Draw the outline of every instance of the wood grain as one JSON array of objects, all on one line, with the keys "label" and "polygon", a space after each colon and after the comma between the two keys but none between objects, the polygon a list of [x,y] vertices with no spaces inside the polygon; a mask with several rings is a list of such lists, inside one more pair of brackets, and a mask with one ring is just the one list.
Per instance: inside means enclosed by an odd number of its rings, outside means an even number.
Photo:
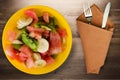
[{"label": "wood grain", "polygon": [[1,41],[3,28],[10,17],[18,10],[26,6],[36,4],[40,5],[44,5],[49,6],[59,11],[67,20],[70,26],[72,32],[73,38],[73,43],[72,47],[71,52],[68,58],[62,66],[56,70],[50,73],[43,75],[36,75],[38,76],[33,75],[29,75],[22,72],[13,67],[8,61],[5,56],[2,47],[2,42],[1,42],[0,47],[0,80],[8,80],[6,79],[15,80],[20,80],[18,79],[27,80],[44,80],[42,79],[48,80],[52,79],[53,80],[60,80],[64,79],[67,80],[71,79],[72,80],[76,79],[91,80],[103,80],[107,79],[109,80],[116,79],[120,79],[120,8],[119,6],[120,0],[91,0],[90,3],[91,4],[95,3],[96,4],[103,10],[104,10],[105,6],[108,1],[111,1],[112,5],[110,13],[110,17],[115,24],[115,28],[112,40],[111,41],[111,42],[105,64],[102,68],[99,75],[86,74],[86,70],[85,67],[83,50],[80,37],[78,33],[76,23],[76,19],[83,11],[82,7],[83,5],[86,1],[82,0],[18,0],[0,0],[0,41]]}]

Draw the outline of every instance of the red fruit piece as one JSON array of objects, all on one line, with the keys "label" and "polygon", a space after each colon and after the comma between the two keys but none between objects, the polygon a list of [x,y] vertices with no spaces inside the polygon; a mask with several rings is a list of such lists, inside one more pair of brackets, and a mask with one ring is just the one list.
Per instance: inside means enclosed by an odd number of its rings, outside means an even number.
[{"label": "red fruit piece", "polygon": [[45,59],[46,55],[47,57],[47,52],[45,53],[40,53],[42,59]]},{"label": "red fruit piece", "polygon": [[40,53],[42,59],[46,59],[44,58],[48,55]]},{"label": "red fruit piece", "polygon": [[60,35],[56,32],[51,32],[50,35],[50,50],[51,54],[57,54],[61,52],[62,51],[62,47]]},{"label": "red fruit piece", "polygon": [[28,26],[27,29],[30,33],[29,36],[36,39],[41,39],[41,35],[45,30],[41,28],[35,28],[31,26]]},{"label": "red fruit piece", "polygon": [[66,29],[62,28],[58,28],[60,29],[57,29],[57,31],[59,34],[61,38],[63,38],[67,36],[67,34]]},{"label": "red fruit piece", "polygon": [[18,34],[14,31],[8,31],[7,35],[7,39],[12,42],[12,41],[16,39],[17,35]]},{"label": "red fruit piece", "polygon": [[[22,58],[23,60],[26,59],[25,61],[26,65],[28,68],[32,68],[34,66],[34,62],[32,56],[33,52],[32,51],[28,46],[24,45],[18,50],[22,51],[20,52],[23,53],[24,57]],[[26,58],[27,56],[27,60]]]},{"label": "red fruit piece", "polygon": [[33,32],[40,33],[40,34],[44,32],[45,30],[46,29],[39,28],[35,28],[31,26],[28,26],[27,29],[29,32]]},{"label": "red fruit piece", "polygon": [[10,59],[15,59],[20,62],[22,62],[26,60],[27,59],[27,55],[23,54],[25,53],[20,53],[11,46],[7,46],[6,53],[12,58]]},{"label": "red fruit piece", "polygon": [[50,31],[49,30],[45,30],[42,34],[44,37],[48,38],[50,35]]},{"label": "red fruit piece", "polygon": [[41,34],[36,32],[30,32],[29,36],[38,40],[41,39]]},{"label": "red fruit piece", "polygon": [[47,12],[43,12],[43,20],[47,23],[49,23],[49,13]]},{"label": "red fruit piece", "polygon": [[28,55],[26,55],[26,54],[21,52],[20,54],[19,52],[19,60],[22,62],[26,61],[28,59]]},{"label": "red fruit piece", "polygon": [[55,60],[50,56],[47,56],[47,58],[46,56],[44,60],[47,62],[47,66],[48,65],[52,64]]},{"label": "red fruit piece", "polygon": [[18,50],[20,51],[26,55],[28,56],[26,57],[31,57],[33,53],[32,51],[28,46],[24,45]]},{"label": "red fruit piece", "polygon": [[34,19],[33,23],[31,24],[34,25],[34,23],[38,22],[38,18],[34,10],[30,9],[29,9],[25,11],[25,15]]},{"label": "red fruit piece", "polygon": [[25,64],[26,63],[27,68],[32,68],[34,66],[34,62],[32,57],[30,57],[26,60]]},{"label": "red fruit piece", "polygon": [[6,54],[10,56],[12,60],[13,59],[18,59],[18,51],[14,49],[10,44],[9,46],[7,46],[6,50]]}]

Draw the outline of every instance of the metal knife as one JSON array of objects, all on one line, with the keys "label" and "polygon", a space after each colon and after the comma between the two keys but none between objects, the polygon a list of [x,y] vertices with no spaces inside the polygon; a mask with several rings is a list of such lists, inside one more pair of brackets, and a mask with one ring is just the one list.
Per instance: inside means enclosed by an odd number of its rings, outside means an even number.
[{"label": "metal knife", "polygon": [[103,17],[102,24],[102,28],[105,28],[106,26],[106,24],[110,10],[111,5],[110,1],[106,6]]}]

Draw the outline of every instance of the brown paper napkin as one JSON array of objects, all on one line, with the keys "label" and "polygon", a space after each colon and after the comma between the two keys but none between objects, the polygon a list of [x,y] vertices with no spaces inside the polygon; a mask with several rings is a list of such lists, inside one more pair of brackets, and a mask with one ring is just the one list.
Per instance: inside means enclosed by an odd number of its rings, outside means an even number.
[{"label": "brown paper napkin", "polygon": [[[96,25],[94,26],[101,27],[102,25],[103,13],[94,3],[91,7],[92,11],[92,16],[93,14],[91,24]],[[112,31],[113,31],[114,24],[113,23],[109,18],[106,25],[106,29]],[[78,21],[87,22],[86,18],[85,17],[83,12],[77,19]]]},{"label": "brown paper napkin", "polygon": [[104,64],[104,63],[107,53],[109,47],[110,41],[111,40],[114,28],[114,26],[111,20],[109,18],[106,25],[106,29],[103,29],[101,28],[102,24],[103,13],[95,4],[91,6],[93,16],[92,19],[91,24],[86,23],[87,21],[84,15],[84,13],[80,15],[77,19],[77,24],[80,35],[81,38],[84,51],[86,65],[87,73],[91,73],[98,74],[100,70],[100,69]]}]

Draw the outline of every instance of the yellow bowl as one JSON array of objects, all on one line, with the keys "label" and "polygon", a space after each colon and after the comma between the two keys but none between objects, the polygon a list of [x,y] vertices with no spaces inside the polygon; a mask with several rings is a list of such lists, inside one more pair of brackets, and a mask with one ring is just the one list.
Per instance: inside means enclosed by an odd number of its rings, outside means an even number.
[{"label": "yellow bowl", "polygon": [[[65,19],[60,13],[53,9],[49,7],[40,5],[32,5],[34,6],[29,6],[22,9],[16,12],[8,21],[4,29],[2,37],[2,43],[5,54],[10,63],[19,70],[29,74],[33,74],[36,75],[41,74],[45,74],[50,72],[56,69],[62,65],[64,63],[68,56],[70,52],[72,44],[72,36],[71,32],[70,27]],[[41,68],[32,68],[28,69],[25,65],[24,67],[24,64],[19,62],[16,60],[11,59],[6,53],[5,51],[6,51],[7,44],[8,45],[12,44],[10,42],[6,40],[7,38],[7,32],[12,30],[13,31],[17,32],[16,25],[17,27],[17,22],[20,17],[24,15],[24,11],[28,9],[34,9],[38,16],[40,16],[43,14],[41,13],[45,11],[49,12],[50,15],[55,17],[57,21],[59,26],[62,27],[64,27],[67,31],[67,35],[68,33],[66,40],[66,47],[64,51],[57,56],[57,58],[56,58],[54,63],[45,67]]]}]

